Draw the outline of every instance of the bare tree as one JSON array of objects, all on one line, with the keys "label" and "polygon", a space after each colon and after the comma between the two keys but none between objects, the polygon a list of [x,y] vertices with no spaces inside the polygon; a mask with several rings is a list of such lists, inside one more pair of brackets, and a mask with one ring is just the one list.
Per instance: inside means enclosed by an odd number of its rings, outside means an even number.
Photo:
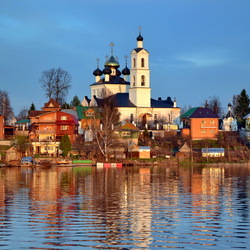
[{"label": "bare tree", "polygon": [[88,159],[93,159],[96,154],[97,149],[96,144],[97,143],[91,142],[85,142],[83,137],[82,136],[78,136],[77,140],[74,142],[73,147],[75,149],[78,151],[78,155],[81,157]]},{"label": "bare tree", "polygon": [[100,104],[98,108],[96,108],[94,113],[93,114],[93,123],[92,130],[99,149],[106,161],[108,161],[109,155],[109,150],[119,145],[118,141],[114,132],[115,126],[117,126],[118,122],[119,122],[120,114],[116,106],[115,105],[114,100],[111,96],[105,97],[106,95],[105,90],[103,94],[104,97],[101,104]]},{"label": "bare tree", "polygon": [[47,70],[43,71],[39,80],[43,89],[45,90],[45,94],[49,99],[53,98],[54,99],[61,104],[65,103],[65,98],[68,93],[69,89],[72,86],[70,85],[71,79],[71,75],[66,71],[61,68],[54,68]]},{"label": "bare tree", "polygon": [[0,115],[6,116],[5,117],[6,119],[10,119],[13,115],[13,110],[10,104],[9,96],[7,92],[5,91],[1,91],[0,89]]},{"label": "bare tree", "polygon": [[221,103],[219,99],[219,97],[215,96],[211,97],[209,97],[209,100],[206,100],[204,106],[210,109],[216,114],[219,116],[221,116],[222,112],[222,107]]},{"label": "bare tree", "polygon": [[27,107],[23,107],[20,111],[16,118],[18,120],[20,120],[27,119],[29,115],[29,111]]}]

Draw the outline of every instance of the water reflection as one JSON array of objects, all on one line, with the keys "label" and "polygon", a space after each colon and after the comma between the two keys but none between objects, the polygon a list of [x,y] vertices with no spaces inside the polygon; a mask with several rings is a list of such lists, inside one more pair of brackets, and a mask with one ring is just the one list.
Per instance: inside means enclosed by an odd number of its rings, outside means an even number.
[{"label": "water reflection", "polygon": [[198,167],[131,167],[119,169],[75,168],[66,167],[46,169],[32,168],[0,168],[0,249],[70,249],[79,247],[101,249],[141,249],[174,248],[199,249],[206,247],[210,249],[227,248],[247,248],[250,241],[249,206],[250,168],[245,166],[209,167],[196,166]]}]

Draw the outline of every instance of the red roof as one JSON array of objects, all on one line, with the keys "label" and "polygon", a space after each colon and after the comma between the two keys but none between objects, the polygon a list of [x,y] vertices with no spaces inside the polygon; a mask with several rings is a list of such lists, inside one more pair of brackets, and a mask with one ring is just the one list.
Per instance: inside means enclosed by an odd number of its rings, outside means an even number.
[{"label": "red roof", "polygon": [[51,106],[50,105],[52,104],[52,107],[56,108],[60,108],[60,104],[57,102],[52,98],[48,101],[50,102],[45,103],[44,106],[46,108],[50,108]]},{"label": "red roof", "polygon": [[127,123],[125,124],[118,129],[121,130],[130,130],[139,131],[139,130],[136,126],[131,123]]}]

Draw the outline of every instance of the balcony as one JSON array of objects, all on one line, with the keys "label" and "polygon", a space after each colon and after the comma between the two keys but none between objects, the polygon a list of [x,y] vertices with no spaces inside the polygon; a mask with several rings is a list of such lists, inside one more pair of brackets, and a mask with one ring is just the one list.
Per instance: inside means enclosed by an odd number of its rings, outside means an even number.
[{"label": "balcony", "polygon": [[214,125],[209,125],[211,126],[207,125],[201,125],[201,128],[204,129],[215,129],[218,128]]},{"label": "balcony", "polygon": [[17,130],[16,132],[15,130],[15,136],[28,136],[29,135],[29,131],[23,130],[25,131],[21,130]]},{"label": "balcony", "polygon": [[48,129],[46,130],[35,130],[35,133],[38,134],[55,134],[55,130],[53,129]]}]

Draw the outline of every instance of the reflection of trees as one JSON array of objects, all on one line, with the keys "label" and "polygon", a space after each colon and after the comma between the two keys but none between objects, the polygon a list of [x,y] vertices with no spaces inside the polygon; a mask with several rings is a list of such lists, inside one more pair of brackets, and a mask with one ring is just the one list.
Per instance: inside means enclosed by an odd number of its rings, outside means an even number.
[{"label": "reflection of trees", "polygon": [[30,229],[35,229],[36,234],[55,244],[60,243],[62,247],[67,238],[78,236],[84,239],[92,237],[89,241],[95,241],[99,248],[125,244],[129,240],[134,247],[148,249],[154,244],[155,230],[166,237],[166,232],[180,232],[182,225],[182,219],[187,217],[190,223],[187,230],[195,226],[196,235],[201,234],[209,236],[207,231],[220,224],[227,217],[239,223],[247,219],[249,214],[248,195],[250,168],[244,167],[202,167],[151,167],[114,169],[76,168],[24,169],[20,168],[0,169],[0,197],[1,217],[10,220],[11,214],[17,209],[11,209],[10,204],[16,205],[13,200],[23,198],[26,204]]}]

